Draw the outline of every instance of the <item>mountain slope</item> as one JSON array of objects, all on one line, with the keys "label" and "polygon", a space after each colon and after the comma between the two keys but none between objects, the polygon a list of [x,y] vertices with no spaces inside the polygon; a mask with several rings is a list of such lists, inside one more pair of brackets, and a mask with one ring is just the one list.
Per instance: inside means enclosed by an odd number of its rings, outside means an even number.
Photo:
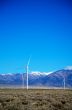
[{"label": "mountain slope", "polygon": [[[45,85],[49,86],[58,87],[63,87],[64,85],[64,78],[65,80],[65,86],[68,87],[72,87],[72,70],[66,70],[62,69],[64,70],[60,70],[53,73],[44,78],[45,84]],[[44,83],[44,82],[43,81],[43,83]]]},{"label": "mountain slope", "polygon": [[[63,87],[64,85],[64,78],[65,80],[65,85],[67,88],[71,88],[72,86],[72,70],[63,69],[49,74],[43,73],[39,73],[41,72],[37,73],[39,72],[33,73],[33,72],[28,75],[29,77],[28,76],[29,82],[29,86],[39,86],[54,87]],[[24,78],[24,86],[26,86],[26,73],[22,74],[21,73],[18,73],[14,74],[0,74],[0,85],[6,86],[4,85],[16,86],[14,85],[21,86],[22,88],[23,80],[23,76]]]}]

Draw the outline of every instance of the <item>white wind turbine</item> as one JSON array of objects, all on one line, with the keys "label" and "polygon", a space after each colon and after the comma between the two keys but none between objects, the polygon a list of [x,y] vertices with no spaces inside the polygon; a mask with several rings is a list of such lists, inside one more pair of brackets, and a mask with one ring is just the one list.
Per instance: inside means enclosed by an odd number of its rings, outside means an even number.
[{"label": "white wind turbine", "polygon": [[27,91],[28,89],[28,78],[29,66],[30,61],[31,57],[30,55],[26,68],[27,80]]},{"label": "white wind turbine", "polygon": [[24,90],[24,73],[22,73],[22,87]]},{"label": "white wind turbine", "polygon": [[65,81],[65,76],[63,76],[63,78],[64,88],[65,90],[65,84],[66,86]]},{"label": "white wind turbine", "polygon": [[66,80],[64,75],[62,76],[63,78],[63,89],[67,88],[66,87]]}]

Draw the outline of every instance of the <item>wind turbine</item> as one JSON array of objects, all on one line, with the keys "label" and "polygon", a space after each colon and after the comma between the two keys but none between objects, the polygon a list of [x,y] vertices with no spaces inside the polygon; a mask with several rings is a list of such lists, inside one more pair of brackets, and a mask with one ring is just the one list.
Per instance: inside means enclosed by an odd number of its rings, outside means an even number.
[{"label": "wind turbine", "polygon": [[63,83],[64,81],[64,90],[65,88],[65,76],[63,77],[64,79]]},{"label": "wind turbine", "polygon": [[22,87],[24,90],[24,73],[22,73]]},{"label": "wind turbine", "polygon": [[65,81],[66,83],[65,76],[63,76],[63,89],[67,88],[64,86],[66,86]]},{"label": "wind turbine", "polygon": [[28,89],[28,78],[29,66],[30,61],[31,57],[30,55],[26,68],[27,78],[27,91]]}]

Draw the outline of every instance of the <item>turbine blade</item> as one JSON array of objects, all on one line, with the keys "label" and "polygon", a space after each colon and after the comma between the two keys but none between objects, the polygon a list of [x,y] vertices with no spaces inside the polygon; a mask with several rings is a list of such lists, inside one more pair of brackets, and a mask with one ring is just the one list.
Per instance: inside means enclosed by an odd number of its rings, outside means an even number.
[{"label": "turbine blade", "polygon": [[30,62],[31,57],[30,55],[27,65],[28,67]]}]

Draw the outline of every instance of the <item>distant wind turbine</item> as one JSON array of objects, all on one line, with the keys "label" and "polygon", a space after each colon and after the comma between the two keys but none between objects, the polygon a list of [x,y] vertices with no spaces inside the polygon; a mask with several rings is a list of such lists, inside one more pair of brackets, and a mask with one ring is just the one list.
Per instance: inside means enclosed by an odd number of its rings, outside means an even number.
[{"label": "distant wind turbine", "polygon": [[64,86],[66,86],[65,82],[66,84],[65,76],[63,76],[63,89],[67,88]]},{"label": "distant wind turbine", "polygon": [[22,73],[22,87],[24,90],[24,73]]},{"label": "distant wind turbine", "polygon": [[66,88],[65,85],[66,85],[65,82],[65,76],[63,77],[64,79],[64,90]]}]

